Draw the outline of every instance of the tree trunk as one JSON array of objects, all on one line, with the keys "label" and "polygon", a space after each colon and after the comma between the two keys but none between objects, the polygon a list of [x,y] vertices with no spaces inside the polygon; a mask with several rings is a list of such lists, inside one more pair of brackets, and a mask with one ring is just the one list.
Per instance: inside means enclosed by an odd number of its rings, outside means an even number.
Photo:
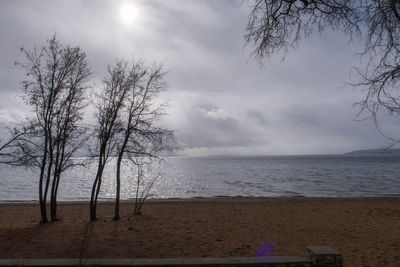
[{"label": "tree trunk", "polygon": [[122,158],[123,152],[119,154],[117,162],[116,179],[116,194],[115,211],[114,220],[119,220],[120,218],[119,213],[120,195],[120,173]]},{"label": "tree trunk", "polygon": [[41,222],[44,223],[48,222],[47,215],[46,204],[46,200],[43,196],[43,181],[44,177],[42,173],[39,180],[39,202],[41,217]]},{"label": "tree trunk", "polygon": [[99,161],[98,166],[98,170],[93,184],[91,192],[90,207],[90,221],[95,221],[96,219],[96,211],[94,207],[94,202],[95,190],[97,186],[99,173],[101,165],[100,160]]},{"label": "tree trunk", "polygon": [[94,209],[96,215],[97,206],[97,204],[98,196],[100,191],[102,179],[102,174],[101,174],[98,179],[98,181],[96,189],[94,204]]},{"label": "tree trunk", "polygon": [[51,210],[50,208],[51,220],[53,222],[58,221],[57,214],[57,204],[55,199],[51,199],[50,204]]},{"label": "tree trunk", "polygon": [[130,115],[128,119],[128,123],[127,128],[125,131],[125,135],[124,140],[119,152],[118,157],[117,163],[116,178],[116,196],[115,209],[115,213],[114,220],[119,220],[120,216],[119,215],[120,193],[120,185],[121,165],[122,161],[128,141],[130,137],[131,132],[129,128],[130,124],[131,124],[132,116]]},{"label": "tree trunk", "polygon": [[47,196],[49,185],[50,179],[47,175],[46,178],[46,182],[44,190],[42,197],[41,204],[41,209],[42,223],[44,223],[48,222],[47,215],[47,203],[46,205],[47,200]]},{"label": "tree trunk", "polygon": [[[51,221],[57,221],[56,210],[56,204],[55,195],[53,189],[52,187],[52,189],[50,200],[50,215]],[[52,186],[53,188],[54,186],[55,181],[53,179],[53,184]]]},{"label": "tree trunk", "polygon": [[56,151],[56,157],[54,163],[54,168],[52,185],[51,189],[50,204],[50,211],[51,221],[57,221],[56,209],[57,209],[56,199],[58,183],[59,173],[61,160],[60,162],[60,141],[55,141],[57,142]]},{"label": "tree trunk", "polygon": [[56,221],[58,220],[57,215],[57,195],[59,180],[59,174],[55,174],[53,178],[52,189],[50,201],[50,211],[51,221]]},{"label": "tree trunk", "polygon": [[55,220],[58,220],[57,215],[57,197],[59,185],[61,173],[59,171],[56,178],[56,184],[54,196],[53,202],[54,201],[53,206],[54,212],[53,210]]},{"label": "tree trunk", "polygon": [[46,135],[45,138],[45,142],[44,146],[45,148],[42,160],[40,169],[39,184],[39,202],[41,217],[41,222],[44,223],[48,222],[47,216],[46,203],[46,198],[44,197],[43,186],[44,177],[46,162],[47,164],[47,144],[48,140]]},{"label": "tree trunk", "polygon": [[46,202],[47,201],[44,200],[40,201],[39,206],[40,204],[41,219],[41,223],[46,223],[48,222],[47,215],[46,206]]},{"label": "tree trunk", "polygon": [[104,163],[102,159],[100,159],[98,165],[98,169],[95,180],[92,187],[90,205],[90,221],[96,221],[97,219],[96,215],[97,203],[97,197],[100,189],[101,179],[105,165],[105,160]]},{"label": "tree trunk", "polygon": [[140,168],[142,167],[138,166],[137,183],[136,193],[135,200],[134,215],[137,215],[139,212],[139,201],[140,203],[139,196],[139,192],[141,177],[141,172]]},{"label": "tree trunk", "polygon": [[[51,221],[57,221],[56,212],[55,194],[56,194],[55,192],[57,180],[57,173],[56,175],[57,170],[57,166],[55,166],[55,170],[54,172],[52,184],[51,188],[50,203],[50,213]],[[57,159],[56,160],[57,162]]]},{"label": "tree trunk", "polygon": [[[53,159],[52,155],[53,151],[50,151],[49,156],[49,165],[48,163],[47,167],[46,184],[44,192],[44,194],[43,198],[45,202],[46,202],[48,191],[50,183],[50,179],[52,170]],[[52,202],[51,195],[50,200],[50,205]],[[53,183],[54,185],[54,180]],[[52,196],[52,193],[51,194]],[[50,211],[51,213],[51,210]]]},{"label": "tree trunk", "polygon": [[97,187],[98,179],[98,175],[100,174],[97,174],[94,182],[92,188],[90,204],[90,221],[96,221],[96,209],[94,201],[95,192]]}]

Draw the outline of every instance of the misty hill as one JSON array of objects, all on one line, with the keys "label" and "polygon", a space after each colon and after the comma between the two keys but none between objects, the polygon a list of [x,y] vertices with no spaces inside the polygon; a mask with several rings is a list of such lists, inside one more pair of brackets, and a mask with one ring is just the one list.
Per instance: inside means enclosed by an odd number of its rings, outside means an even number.
[{"label": "misty hill", "polygon": [[379,155],[387,155],[400,156],[400,149],[367,149],[365,150],[358,150],[345,153],[345,155],[356,155],[354,156],[361,155],[372,155],[370,156]]}]

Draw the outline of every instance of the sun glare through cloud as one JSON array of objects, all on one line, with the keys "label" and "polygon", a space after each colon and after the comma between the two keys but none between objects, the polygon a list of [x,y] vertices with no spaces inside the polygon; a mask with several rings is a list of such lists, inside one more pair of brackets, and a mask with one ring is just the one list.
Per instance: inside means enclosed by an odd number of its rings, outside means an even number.
[{"label": "sun glare through cloud", "polygon": [[129,1],[124,1],[126,2],[122,2],[119,8],[119,13],[121,22],[127,26],[129,27],[133,26],[138,17],[138,9],[136,5],[133,2]]}]

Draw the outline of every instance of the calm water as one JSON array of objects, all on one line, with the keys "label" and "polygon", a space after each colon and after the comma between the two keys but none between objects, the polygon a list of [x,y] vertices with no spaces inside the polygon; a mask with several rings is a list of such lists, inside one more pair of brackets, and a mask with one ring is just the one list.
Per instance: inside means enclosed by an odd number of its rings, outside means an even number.
[{"label": "calm water", "polygon": [[[152,172],[147,172],[146,181],[152,180],[160,174],[152,189],[152,198],[177,198],[231,196],[308,196],[312,197],[321,196],[331,197],[336,196],[363,196],[400,195],[400,156],[349,156],[339,155],[337,156],[293,156],[271,157],[208,157],[168,158],[164,164],[158,164],[154,167]],[[29,170],[0,165],[0,201],[29,200],[37,200],[37,174]],[[88,200],[90,196],[90,191],[96,169],[94,163],[88,166],[69,170],[61,179],[59,196],[59,200]],[[100,196],[104,199],[114,198],[115,192],[114,169],[116,161],[111,161],[106,171]],[[123,179],[122,198],[126,199],[133,198],[136,187],[136,177],[125,175]],[[127,163],[124,170],[125,174],[129,173],[130,168]]]}]

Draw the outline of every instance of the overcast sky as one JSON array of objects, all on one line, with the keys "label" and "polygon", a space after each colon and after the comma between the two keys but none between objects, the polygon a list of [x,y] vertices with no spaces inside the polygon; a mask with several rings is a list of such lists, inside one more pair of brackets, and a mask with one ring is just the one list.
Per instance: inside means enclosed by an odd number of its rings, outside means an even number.
[{"label": "overcast sky", "polygon": [[[358,108],[352,105],[363,98],[363,92],[343,85],[355,77],[350,77],[351,67],[360,63],[355,53],[361,48],[347,42],[345,36],[339,32],[331,32],[313,36],[301,42],[299,47],[287,55],[283,61],[280,55],[267,60],[260,66],[251,56],[251,45],[245,46],[244,36],[249,10],[247,4],[240,1],[194,1],[188,0],[148,1],[102,1],[96,0],[28,1],[0,1],[0,100],[0,123],[15,122],[27,116],[29,110],[20,97],[22,93],[20,84],[24,73],[13,62],[23,60],[17,47],[23,46],[28,49],[41,46],[56,32],[59,40],[64,44],[79,46],[86,52],[94,74],[93,81],[100,87],[108,64],[113,64],[116,59],[142,58],[150,64],[154,61],[164,64],[169,89],[162,97],[162,101],[168,101],[167,115],[159,123],[175,131],[181,150],[176,153],[184,155],[235,154],[269,155],[341,153],[359,149],[385,147],[388,143],[376,130],[371,120],[358,121],[366,116],[357,118]],[[395,136],[398,130],[391,120],[382,122],[386,133]]]}]

